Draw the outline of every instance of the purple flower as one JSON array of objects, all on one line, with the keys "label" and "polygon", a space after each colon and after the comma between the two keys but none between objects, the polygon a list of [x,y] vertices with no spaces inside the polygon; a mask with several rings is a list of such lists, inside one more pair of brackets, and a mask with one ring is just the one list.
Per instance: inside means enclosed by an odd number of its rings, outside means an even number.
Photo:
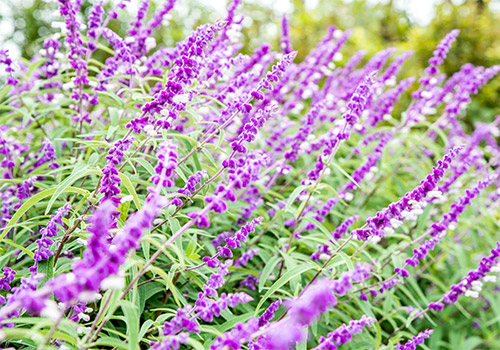
[{"label": "purple flower", "polygon": [[149,349],[154,350],[177,350],[180,348],[181,344],[187,344],[188,342],[189,337],[189,333],[183,332],[174,336],[170,336],[158,342],[151,342],[150,344],[151,348]]},{"label": "purple flower", "polygon": [[439,301],[431,303],[428,307],[436,311],[440,311],[444,307],[442,301],[447,304],[452,304],[456,303],[460,295],[464,295],[472,297],[477,297],[482,285],[481,280],[486,280],[490,272],[499,270],[498,265],[499,265],[500,249],[500,242],[496,243],[496,248],[492,249],[490,255],[482,258],[476,270],[470,271],[467,275],[463,277],[460,283],[452,285],[449,291],[445,293]]},{"label": "purple flower", "polygon": [[76,15],[80,8],[80,2],[73,2],[69,0],[58,0],[60,4],[60,14],[65,17],[65,21],[67,32],[65,40],[69,48],[68,56],[69,56],[71,66],[76,72],[76,76],[71,80],[78,89],[73,91],[72,98],[76,100],[88,100],[88,94],[82,91],[82,86],[89,84],[87,68],[87,64],[83,56],[86,56],[87,51],[81,38],[80,31],[81,24],[77,20]]},{"label": "purple flower", "polygon": [[259,316],[258,323],[259,327],[262,327],[268,324],[274,317],[275,313],[279,308],[282,303],[282,299],[278,299],[270,305],[260,317]]},{"label": "purple flower", "polygon": [[35,189],[34,182],[35,177],[31,177],[17,185],[17,191],[16,195],[19,200],[19,202],[12,209],[17,210],[22,205],[24,200],[30,197],[32,193]]},{"label": "purple flower", "polygon": [[178,45],[178,57],[169,73],[167,82],[164,89],[159,92],[155,97],[153,101],[147,103],[142,107],[143,115],[127,124],[127,127],[132,128],[136,133],[140,133],[143,129],[145,125],[152,124],[147,114],[160,114],[165,107],[167,118],[163,121],[159,120],[156,124],[160,125],[164,128],[169,128],[171,123],[166,119],[177,119],[178,111],[185,109],[187,101],[183,101],[186,94],[185,87],[191,85],[192,81],[198,77],[205,62],[205,50],[208,45],[208,42],[214,39],[216,33],[223,29],[227,23],[224,22],[218,22],[213,25],[203,25],[198,28],[188,38]]},{"label": "purple flower", "polygon": [[8,74],[9,75],[6,82],[7,85],[11,85],[13,86],[18,85],[19,81],[15,78],[14,78],[12,72],[13,74],[14,70],[12,66],[12,61],[9,57],[8,52],[8,50],[0,50],[0,64],[4,64],[8,67],[5,70]]},{"label": "purple flower", "polygon": [[[350,130],[358,121],[361,114],[365,108],[368,99],[371,95],[371,88],[374,83],[373,79],[376,72],[372,72],[364,78],[362,82],[357,87],[351,98],[350,102],[348,104],[348,111],[341,116],[345,122],[341,130],[337,132],[335,136],[331,139],[325,140],[323,151],[323,156],[329,159],[333,157],[339,143],[350,138]],[[325,167],[322,156],[319,156],[314,168],[307,175],[308,180],[303,180],[302,184],[317,180]]]},{"label": "purple flower", "polygon": [[110,199],[117,208],[121,200],[117,195],[121,193],[119,186],[121,179],[118,177],[119,173],[117,167],[122,161],[124,156],[124,152],[128,149],[133,141],[133,138],[129,138],[123,139],[116,142],[108,152],[106,164],[102,170],[103,176],[101,182],[101,187],[99,191],[105,195],[101,199],[101,203]]},{"label": "purple flower", "polygon": [[465,190],[465,195],[458,198],[458,200],[452,204],[449,211],[443,215],[441,220],[434,222],[422,237],[431,236],[431,238],[427,240],[417,248],[413,250],[413,257],[406,259],[406,265],[417,266],[420,262],[420,260],[424,260],[429,252],[433,250],[443,237],[446,231],[452,222],[458,222],[459,215],[463,213],[467,206],[472,204],[472,199],[473,199],[480,194],[481,190],[486,189],[496,178],[496,176],[490,176],[485,179],[479,181],[475,187]]},{"label": "purple flower", "polygon": [[408,117],[404,125],[412,125],[419,121],[421,117],[421,114],[427,102],[432,100],[434,88],[438,82],[437,77],[439,73],[438,67],[443,64],[449,50],[452,44],[456,39],[460,31],[456,29],[446,35],[433,53],[433,57],[429,59],[429,65],[425,70],[426,75],[419,79],[420,88],[412,94],[415,102],[412,105],[408,112]]},{"label": "purple flower", "polygon": [[[203,170],[197,172],[189,177],[184,186],[184,187],[177,190],[177,193],[184,195],[187,198],[191,197],[192,193],[196,192],[196,186],[201,183],[202,179],[206,176],[206,172],[207,171]],[[178,206],[182,205],[183,201],[182,200],[183,197],[173,197],[171,203],[176,206]]]},{"label": "purple flower", "polygon": [[396,103],[404,92],[406,90],[414,83],[415,79],[416,78],[410,77],[399,82],[396,87],[385,92],[380,96],[374,105],[369,111],[369,115],[366,122],[367,125],[373,127],[377,126],[378,123],[384,120],[388,117],[390,117]]},{"label": "purple flower", "polygon": [[225,183],[221,181],[216,187],[214,194],[206,197],[204,201],[208,203],[203,210],[189,212],[188,216],[195,219],[195,223],[200,227],[209,227],[210,223],[207,213],[211,210],[217,213],[223,213],[228,209],[225,200],[234,202],[236,200],[235,191],[249,186],[252,181],[257,180],[261,166],[267,165],[269,160],[264,152],[250,152],[237,161],[229,157],[223,162],[223,166],[228,167],[228,181]]},{"label": "purple flower", "polygon": [[431,329],[426,329],[425,331],[418,333],[418,335],[413,337],[413,339],[401,345],[402,344],[400,344],[395,347],[399,350],[415,350],[418,345],[424,344],[424,340],[429,338],[433,332],[433,330]]},{"label": "purple flower", "polygon": [[[246,266],[251,259],[258,253],[259,249],[257,248],[252,248],[251,250],[245,251],[241,257],[237,259],[234,265],[236,267],[242,267]],[[254,231],[254,227],[253,229],[249,232],[253,232]]]},{"label": "purple flower", "polygon": [[371,327],[376,321],[374,318],[363,315],[360,320],[354,320],[350,321],[348,325],[343,324],[332,332],[328,333],[327,337],[321,337],[319,341],[321,343],[316,347],[312,350],[336,350],[338,346],[345,344],[352,340],[353,335],[362,332],[364,327]]},{"label": "purple flower", "polygon": [[159,185],[160,179],[162,180],[161,187],[170,187],[174,186],[174,181],[170,178],[172,178],[177,167],[177,161],[178,157],[177,152],[177,146],[172,143],[162,143],[159,148],[158,155],[158,161],[157,165],[154,169],[156,173],[151,179],[151,180],[154,185]]},{"label": "purple flower", "polygon": [[12,294],[7,295],[7,303],[0,310],[0,328],[3,326],[10,328],[14,327],[14,324],[5,322],[12,317],[19,317],[20,313],[19,308],[26,309],[30,314],[39,315],[42,310],[47,306],[46,301],[46,297],[42,295],[38,295],[36,291],[41,279],[43,278],[43,275],[37,273],[33,273],[27,278],[21,278],[21,281],[20,285],[12,288]]},{"label": "purple flower", "polygon": [[333,238],[333,239],[337,240],[341,238],[347,231],[349,226],[351,225],[359,219],[359,215],[354,215],[350,217],[349,217],[336,228],[331,234]]},{"label": "purple flower", "polygon": [[69,319],[74,322],[78,322],[80,319],[84,319],[85,321],[89,321],[90,317],[84,312],[88,312],[93,310],[92,309],[88,308],[86,303],[84,302],[79,302],[71,307],[71,312],[68,318]]},{"label": "purple flower", "polygon": [[448,169],[452,160],[460,151],[464,147],[458,147],[451,150],[444,156],[443,160],[439,160],[437,167],[433,167],[432,171],[425,179],[421,181],[420,185],[410,192],[407,193],[395,203],[392,203],[387,207],[380,211],[374,216],[368,219],[366,224],[367,228],[362,228],[354,230],[351,234],[356,236],[357,239],[366,240],[373,236],[383,237],[388,230],[393,230],[389,227],[397,228],[405,219],[410,218],[414,215],[418,215],[421,211],[421,207],[420,203],[427,197],[427,195],[437,187],[437,183],[443,178],[445,170]]},{"label": "purple flower", "polygon": [[239,134],[237,139],[232,142],[231,146],[234,151],[242,153],[246,153],[247,151],[246,147],[243,144],[244,141],[248,142],[252,142],[255,138],[258,132],[258,129],[263,127],[267,120],[271,117],[273,113],[277,112],[278,108],[276,105],[269,105],[264,108],[259,109],[255,116],[246,123],[243,128],[243,132]]},{"label": "purple flower", "polygon": [[324,107],[325,107],[325,103],[322,101],[318,101],[320,102],[314,104],[306,115],[303,122],[305,126],[301,126],[293,137],[293,143],[289,146],[288,150],[284,154],[284,158],[292,163],[298,159],[301,145],[305,142],[313,130],[314,126],[318,120],[319,115]]},{"label": "purple flower", "polygon": [[[100,85],[96,87],[96,91],[106,91],[106,87],[111,77],[120,74],[131,76],[135,75],[135,71],[131,68],[134,61],[134,58],[129,48],[123,39],[109,28],[103,28],[102,31],[103,37],[107,39],[114,49],[114,55],[106,59],[105,64],[97,76]],[[93,103],[97,102],[97,95],[95,95]]]},{"label": "purple flower", "polygon": [[258,321],[254,318],[251,318],[246,324],[239,323],[230,331],[223,334],[223,336],[219,336],[210,347],[210,350],[237,350],[241,349],[241,345],[247,342],[252,339],[252,335],[259,329]]},{"label": "purple flower", "polygon": [[288,315],[284,318],[271,324],[264,336],[260,341],[264,346],[265,349],[272,349],[281,350],[288,349],[297,342],[304,339],[306,335],[306,326],[311,324],[330,308],[337,304],[337,299],[335,295],[343,295],[350,291],[353,283],[360,283],[370,276],[371,268],[366,264],[357,264],[354,269],[343,273],[340,278],[334,281],[325,278],[317,281],[306,289],[297,299],[287,302],[289,310]]},{"label": "purple flower", "polygon": [[42,147],[35,158],[37,160],[33,164],[31,169],[28,170],[27,173],[30,173],[45,163],[50,162],[48,167],[51,169],[56,169],[60,166],[56,161],[55,149],[51,141],[47,139],[45,139],[42,144]]},{"label": "purple flower", "polygon": [[[92,39],[96,40],[99,34],[99,30],[102,24],[102,17],[104,13],[103,5],[103,1],[102,0],[98,2],[97,2],[92,9],[88,19],[88,27],[87,36]],[[89,49],[96,49],[94,48],[89,46]]]},{"label": "purple flower", "polygon": [[327,311],[332,306],[336,304],[337,300],[332,291],[332,282],[326,279],[322,279],[308,288],[305,293],[300,296],[300,297],[289,304],[289,316],[293,321],[295,323],[302,326],[311,324],[315,320],[323,313]]},{"label": "purple flower", "polygon": [[56,211],[55,215],[51,215],[50,221],[48,221],[46,226],[41,229],[41,238],[36,241],[38,247],[35,251],[33,257],[35,261],[34,267],[30,268],[36,271],[37,262],[47,259],[54,254],[50,248],[54,242],[50,237],[56,237],[61,229],[58,227],[63,225],[62,218],[67,215],[67,214],[71,208],[71,205],[67,204],[60,208]]},{"label": "purple flower", "polygon": [[0,278],[0,289],[5,290],[10,290],[10,284],[13,280],[16,273],[16,272],[9,267],[4,267],[3,270],[3,277]]},{"label": "purple flower", "polygon": [[240,282],[240,286],[243,287],[250,289],[248,290],[256,291],[256,286],[254,285],[259,282],[259,278],[249,274],[245,279]]},{"label": "purple flower", "polygon": [[[17,273],[9,267],[4,267],[3,270],[3,277],[0,277],[0,289],[3,290],[10,290],[11,288],[10,284],[14,279],[14,275]],[[4,304],[6,301],[4,297],[0,295],[0,305]]]},{"label": "purple flower", "polygon": [[282,18],[282,32],[281,43],[280,47],[282,51],[284,54],[288,54],[293,51],[290,38],[290,29],[288,17],[284,14]]}]

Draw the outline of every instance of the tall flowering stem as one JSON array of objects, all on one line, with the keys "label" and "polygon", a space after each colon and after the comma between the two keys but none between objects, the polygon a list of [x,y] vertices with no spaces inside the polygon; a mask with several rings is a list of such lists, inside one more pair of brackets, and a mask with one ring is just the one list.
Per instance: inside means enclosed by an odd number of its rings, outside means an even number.
[{"label": "tall flowering stem", "polygon": [[418,335],[413,337],[412,340],[410,340],[404,344],[400,344],[396,346],[396,350],[415,350],[418,345],[424,344],[424,340],[430,338],[431,334],[432,336],[433,330],[431,329],[426,329],[425,331],[418,333]]},{"label": "tall flowering stem", "polygon": [[[374,72],[364,78],[362,83],[358,86],[351,98],[348,111],[343,116],[344,124],[341,130],[335,136],[332,140],[326,140],[322,154],[328,158],[324,163],[320,155],[318,161],[315,165],[315,168],[308,173],[308,181],[304,179],[303,184],[312,184],[312,188],[308,192],[308,196],[295,218],[295,223],[288,244],[287,253],[290,249],[294,238],[294,234],[300,222],[301,217],[314,192],[320,183],[327,167],[333,159],[341,144],[345,140],[349,139],[351,129],[357,122],[363,110],[367,99],[371,93],[370,89],[373,83]],[[282,263],[280,272],[283,266]]]},{"label": "tall flowering stem", "polygon": [[364,327],[369,327],[373,325],[376,321],[374,318],[363,315],[360,320],[353,320],[348,323],[350,324],[343,324],[338,328],[332,332],[331,332],[325,337],[321,337],[319,341],[321,343],[316,347],[312,350],[337,350],[339,346],[347,343],[352,340],[353,335],[362,332]]},{"label": "tall flowering stem", "polygon": [[[297,54],[296,51],[286,55],[285,54],[278,64],[274,65],[271,72],[267,73],[266,77],[261,79],[257,87],[253,89],[248,98],[242,103],[238,104],[239,106],[233,113],[224,119],[219,127],[215,127],[215,129],[212,133],[213,128],[207,130],[206,135],[199,144],[188,153],[180,161],[181,164],[188,160],[190,156],[202,149],[202,147],[216,136],[220,130],[224,129],[231,124],[236,116],[243,110],[250,112],[253,108],[249,103],[253,100],[260,101],[265,99],[262,90],[267,89],[273,90],[272,82],[277,82],[283,75],[286,70],[292,63]],[[271,111],[276,111],[276,107],[270,107],[274,105],[271,105],[265,108],[271,108]]]},{"label": "tall flowering stem", "polygon": [[[82,108],[81,102],[89,98],[87,94],[83,92],[83,86],[89,83],[86,63],[82,56],[85,56],[87,52],[87,48],[85,48],[84,43],[81,37],[80,30],[81,25],[77,20],[76,15],[80,8],[79,2],[73,2],[69,0],[59,0],[60,4],[60,12],[61,16],[65,16],[65,22],[67,31],[66,42],[69,47],[69,57],[71,66],[76,72],[76,76],[72,83],[79,89],[73,91],[72,98],[80,102],[80,108]],[[80,110],[80,114],[82,114],[84,110]]]},{"label": "tall flowering stem", "polygon": [[412,103],[407,112],[407,119],[405,124],[410,126],[421,120],[421,115],[424,108],[429,101],[432,101],[434,88],[438,82],[439,66],[443,64],[452,44],[456,39],[460,31],[456,29],[446,35],[437,47],[433,53],[433,57],[429,59],[429,65],[425,70],[426,76],[419,78],[420,88],[412,94],[413,99]]},{"label": "tall flowering stem", "polygon": [[298,298],[288,303],[289,310],[285,317],[277,321],[271,323],[263,330],[254,335],[254,337],[259,336],[259,343],[263,345],[265,349],[273,350],[284,349],[289,349],[296,343],[304,339],[307,334],[306,329],[324,313],[330,308],[337,304],[337,299],[335,295],[344,295],[350,291],[353,283],[360,283],[369,277],[371,269],[368,265],[357,264],[354,269],[343,273],[337,280],[333,281],[326,279],[319,280],[305,288]]},{"label": "tall flowering stem", "polygon": [[284,54],[288,54],[293,51],[290,38],[290,27],[288,17],[284,14],[282,18],[282,32],[281,43],[280,47],[282,51]]},{"label": "tall flowering stem", "polygon": [[[487,188],[496,178],[496,176],[490,176],[485,179],[480,181],[473,188],[465,190],[465,195],[459,197],[457,201],[452,204],[449,211],[443,214],[441,219],[431,224],[428,230],[405,247],[400,251],[404,251],[411,246],[420,242],[427,237],[431,237],[413,250],[413,255],[405,260],[405,264],[400,267],[396,267],[392,276],[384,280],[369,288],[368,293],[374,297],[385,292],[401,281],[400,278],[408,278],[412,275],[407,270],[408,266],[417,267],[427,256],[442,240],[451,224],[458,221],[459,217],[472,202],[473,199],[479,195],[481,191]],[[364,300],[368,300],[368,296],[361,290],[360,298]]]},{"label": "tall flowering stem", "polygon": [[46,226],[42,228],[41,233],[41,238],[36,241],[38,247],[34,254],[35,265],[29,270],[36,271],[37,263],[40,261],[47,259],[54,254],[50,248],[53,243],[54,243],[51,237],[54,237],[58,235],[59,229],[58,225],[62,226],[62,218],[67,215],[67,214],[71,208],[71,205],[67,204],[62,207],[56,211],[55,215],[51,215],[51,219]]},{"label": "tall flowering stem", "polygon": [[[146,103],[142,108],[143,114],[139,117],[132,120],[132,121],[126,125],[137,133],[141,133],[146,125],[157,125],[166,129],[171,126],[171,120],[175,120],[178,116],[178,112],[185,109],[188,96],[185,88],[190,85],[199,76],[205,57],[205,50],[208,46],[208,42],[214,39],[215,35],[226,26],[227,22],[218,22],[213,25],[205,25],[201,26],[194,31],[189,38],[182,42],[178,47],[179,57],[175,60],[174,65],[170,71],[164,89],[157,93],[153,101]],[[158,114],[167,116],[166,118],[154,121],[149,119],[149,115],[153,116]]]},{"label": "tall flowering stem", "polygon": [[354,230],[352,233],[357,239],[366,241],[373,236],[385,237],[386,232],[392,232],[392,228],[396,228],[400,226],[405,219],[412,217],[421,213],[421,206],[419,203],[427,197],[427,195],[437,187],[437,183],[444,177],[445,170],[449,168],[451,162],[464,147],[460,146],[449,151],[442,159],[438,161],[437,166],[433,168],[432,172],[422,181],[420,185],[410,192],[406,193],[402,198],[380,211],[374,216],[367,219],[366,224],[363,228]]}]

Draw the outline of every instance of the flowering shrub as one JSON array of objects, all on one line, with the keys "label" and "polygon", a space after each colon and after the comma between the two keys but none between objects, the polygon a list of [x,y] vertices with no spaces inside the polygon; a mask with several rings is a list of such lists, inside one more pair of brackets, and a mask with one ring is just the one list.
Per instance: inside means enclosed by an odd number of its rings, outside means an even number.
[{"label": "flowering shrub", "polygon": [[[479,318],[498,330],[497,319],[488,309],[499,310],[500,300],[493,285],[500,270],[500,242],[496,242],[500,149],[497,143],[499,117],[487,124],[477,123],[471,132],[460,121],[473,95],[500,71],[500,66],[476,67],[467,63],[449,78],[438,70],[459,34],[456,29],[445,36],[420,77],[404,77],[404,65],[412,52],[396,53],[391,47],[363,62],[359,52],[342,65],[338,57],[351,33],[332,26],[303,62],[295,62],[296,52],[290,43],[288,19],[283,17],[281,47],[277,51],[264,43],[250,55],[239,54],[242,19],[237,13],[239,0],[230,3],[226,19],[200,26],[174,47],[157,47],[152,35],[176,4],[168,0],[149,17],[149,0],[144,0],[123,38],[107,26],[118,20],[128,1],[120,1],[109,11],[97,0],[86,19],[80,12],[81,1],[59,0],[60,31],[43,39],[39,54],[28,62],[13,62],[5,49],[0,51],[6,81],[0,92],[1,219],[0,336],[5,348],[46,349],[336,349],[343,345],[358,349],[414,349],[429,340],[437,350],[439,340],[462,344],[452,328],[439,326],[453,315],[473,325]],[[485,341],[489,349],[499,346],[498,340],[486,339],[489,330],[483,330],[484,341],[479,336],[467,338],[470,349]],[[96,50],[109,54],[103,62],[92,57]],[[399,100],[406,91],[412,91],[409,105]]]}]

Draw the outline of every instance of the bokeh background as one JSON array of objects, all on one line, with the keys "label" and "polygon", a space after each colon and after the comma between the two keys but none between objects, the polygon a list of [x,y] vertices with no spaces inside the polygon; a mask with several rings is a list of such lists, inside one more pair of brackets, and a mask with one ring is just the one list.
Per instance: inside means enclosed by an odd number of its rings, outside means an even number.
[{"label": "bokeh background", "polygon": [[[379,50],[393,46],[399,51],[414,50],[415,54],[405,65],[403,76],[417,75],[422,72],[434,48],[443,36],[452,29],[457,28],[462,32],[452,49],[443,68],[444,73],[451,74],[458,70],[462,64],[469,62],[475,65],[489,66],[500,63],[500,0],[316,0],[242,0],[238,13],[245,16],[243,35],[243,52],[249,52],[265,40],[278,50],[281,31],[281,18],[284,13],[290,18],[292,43],[298,54],[298,60],[303,59],[325,32],[328,26],[335,25],[341,29],[355,30],[343,51],[345,59],[341,57],[339,64],[359,50],[367,51],[366,59]],[[0,47],[8,48],[13,56],[29,58],[36,54],[42,38],[56,31],[51,22],[61,20],[56,14],[58,6],[57,0],[0,0]],[[154,33],[158,43],[174,45],[198,25],[224,18],[227,0],[178,0],[167,24]],[[474,98],[464,121],[470,130],[476,121],[491,121],[495,115],[500,115],[500,78],[496,77]],[[127,17],[113,22],[109,27],[120,33],[124,33],[137,10],[140,0],[131,0],[127,10]],[[96,0],[85,0],[83,5],[84,13],[88,14],[92,5]],[[154,12],[157,5],[162,4],[164,0],[152,0],[150,14]],[[108,2],[109,7],[117,0]]]}]

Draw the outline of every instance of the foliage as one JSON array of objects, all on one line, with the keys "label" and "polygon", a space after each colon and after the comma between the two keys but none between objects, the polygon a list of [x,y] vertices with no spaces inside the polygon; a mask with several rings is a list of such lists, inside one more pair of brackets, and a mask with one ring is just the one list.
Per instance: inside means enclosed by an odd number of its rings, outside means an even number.
[{"label": "foliage", "polygon": [[[182,18],[176,18],[175,1],[154,4],[144,0],[133,15],[127,1],[91,4],[59,0],[59,23],[44,38],[24,47],[27,58],[12,62],[8,52],[0,50],[0,63],[7,79],[0,91],[1,242],[0,273],[0,336],[4,348],[41,349],[330,349],[415,349],[472,349],[500,347],[498,276],[500,248],[496,235],[500,214],[498,205],[499,117],[495,118],[498,51],[493,42],[494,14],[467,4],[459,8],[443,3],[434,22],[425,31],[414,27],[406,17],[396,18],[390,4],[374,6],[374,18],[356,16],[370,6],[356,0],[350,6],[351,14],[329,11],[337,2],[322,2],[310,13],[297,2],[289,26],[280,18],[270,18],[285,29],[273,47],[260,42],[258,33],[268,20],[265,8],[250,27],[244,27],[241,16],[250,5],[229,4],[225,19],[200,25],[183,39]],[[481,110],[477,120],[466,117],[470,111]],[[470,100],[485,85],[481,101]],[[369,51],[364,59],[355,52],[362,47]],[[343,29],[322,27],[334,21]],[[477,17],[487,22],[474,27]],[[377,16],[387,16],[386,22],[377,22]],[[447,30],[453,24],[465,31]],[[397,49],[380,50],[396,43]],[[243,32],[250,40],[241,42]]]}]

